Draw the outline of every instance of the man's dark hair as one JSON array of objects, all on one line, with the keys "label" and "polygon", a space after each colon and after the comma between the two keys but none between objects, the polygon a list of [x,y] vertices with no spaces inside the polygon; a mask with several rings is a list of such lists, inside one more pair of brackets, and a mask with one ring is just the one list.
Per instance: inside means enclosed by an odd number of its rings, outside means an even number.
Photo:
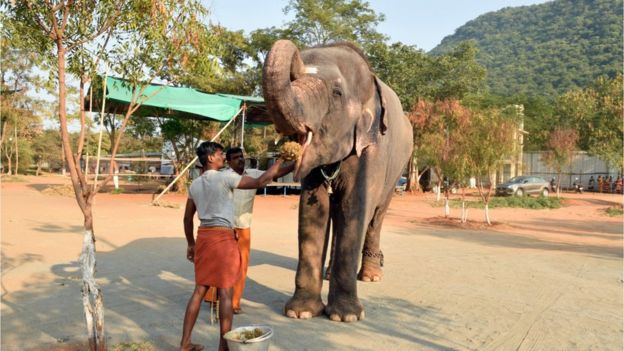
[{"label": "man's dark hair", "polygon": [[229,148],[226,152],[226,160],[229,161],[231,160],[231,155],[235,154],[240,153],[242,154],[243,152],[242,148],[238,147],[232,147],[234,148]]},{"label": "man's dark hair", "polygon": [[209,155],[214,155],[216,151],[220,150],[224,150],[224,148],[221,144],[214,142],[210,142],[207,141],[202,143],[197,147],[196,151],[199,161],[204,167],[207,165],[207,159]]}]

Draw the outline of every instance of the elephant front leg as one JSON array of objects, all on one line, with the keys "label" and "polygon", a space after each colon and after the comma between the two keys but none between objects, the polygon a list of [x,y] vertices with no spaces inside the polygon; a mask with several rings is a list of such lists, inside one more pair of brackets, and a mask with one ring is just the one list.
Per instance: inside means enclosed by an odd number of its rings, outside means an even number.
[{"label": "elephant front leg", "polygon": [[358,259],[360,254],[359,249],[362,244],[362,236],[363,230],[361,221],[353,218],[345,219],[344,214],[340,212],[333,218],[333,225],[335,225],[335,244],[329,290],[328,301],[325,311],[329,318],[334,321],[353,322],[364,318],[364,308],[357,296],[357,281],[356,276]]},{"label": "elephant front leg", "polygon": [[329,220],[329,204],[328,195],[323,186],[312,188],[307,188],[306,184],[302,184],[302,190],[299,208],[299,232],[298,236],[299,244],[299,258],[295,281],[296,288],[293,296],[285,305],[285,315],[292,318],[309,319],[322,313],[325,306],[322,301],[321,296],[323,263],[326,237],[326,230]]}]

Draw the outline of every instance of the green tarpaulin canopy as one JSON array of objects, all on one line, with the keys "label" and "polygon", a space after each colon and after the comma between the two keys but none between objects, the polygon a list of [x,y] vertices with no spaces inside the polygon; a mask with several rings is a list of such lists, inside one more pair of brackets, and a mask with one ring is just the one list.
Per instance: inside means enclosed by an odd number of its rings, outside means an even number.
[{"label": "green tarpaulin canopy", "polygon": [[[258,97],[223,94],[209,94],[190,88],[166,86],[167,85],[150,84],[143,91],[139,99],[141,106],[132,114],[136,116],[201,119],[208,119],[225,123],[235,117],[243,105],[246,107],[246,123],[253,124],[266,124],[271,123],[264,107],[264,100]],[[129,82],[119,78],[107,77],[106,86],[106,97],[105,112],[120,114],[124,114],[133,97],[132,92],[132,87]],[[97,79],[93,85],[93,111],[101,112],[103,79]],[[89,109],[88,93],[85,109]]]}]

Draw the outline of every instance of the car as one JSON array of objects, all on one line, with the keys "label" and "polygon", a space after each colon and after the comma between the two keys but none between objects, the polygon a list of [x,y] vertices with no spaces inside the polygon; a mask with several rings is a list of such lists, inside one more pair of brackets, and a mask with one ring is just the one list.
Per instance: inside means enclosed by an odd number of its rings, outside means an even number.
[{"label": "car", "polygon": [[401,176],[397,182],[395,186],[395,191],[401,195],[403,195],[403,193],[406,189],[407,183],[407,178],[403,176]]},{"label": "car", "polygon": [[496,195],[511,195],[522,196],[530,194],[536,194],[548,197],[550,184],[543,178],[535,176],[518,176],[512,178],[505,182],[496,186]]}]

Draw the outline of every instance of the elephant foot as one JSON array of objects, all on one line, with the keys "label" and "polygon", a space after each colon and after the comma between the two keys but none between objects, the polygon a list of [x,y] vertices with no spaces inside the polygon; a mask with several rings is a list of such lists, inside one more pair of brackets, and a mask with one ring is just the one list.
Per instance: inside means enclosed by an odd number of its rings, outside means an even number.
[{"label": "elephant foot", "polygon": [[382,268],[383,264],[383,254],[380,250],[378,253],[374,253],[367,250],[363,252],[362,262],[360,270],[357,276],[359,280],[366,282],[377,282],[382,280],[383,274]]},{"label": "elephant foot", "polygon": [[346,298],[344,299],[338,299],[334,302],[328,304],[325,308],[325,314],[328,316],[330,320],[340,322],[354,322],[359,320],[363,320],[365,316],[364,308],[357,298]]},{"label": "elephant foot", "polygon": [[323,313],[325,306],[321,300],[320,295],[316,294],[315,295],[306,293],[295,292],[294,296],[285,304],[285,314],[287,317],[299,319],[310,319]]}]

